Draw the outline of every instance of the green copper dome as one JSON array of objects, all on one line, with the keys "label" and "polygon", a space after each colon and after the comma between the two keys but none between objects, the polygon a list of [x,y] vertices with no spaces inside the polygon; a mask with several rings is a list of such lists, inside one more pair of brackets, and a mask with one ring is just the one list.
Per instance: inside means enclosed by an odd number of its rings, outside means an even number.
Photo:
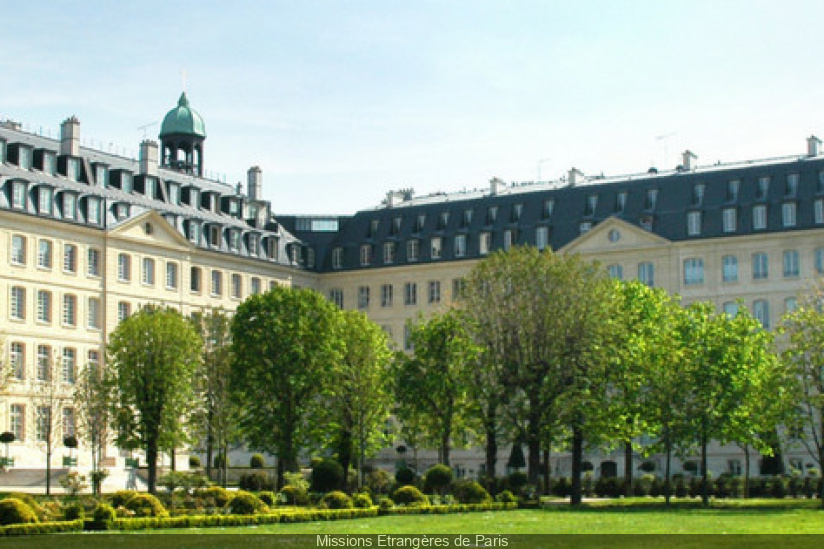
[{"label": "green copper dome", "polygon": [[190,107],[188,99],[184,91],[180,97],[177,107],[169,111],[163,120],[159,136],[161,139],[166,136],[173,135],[191,135],[206,138],[205,124],[202,118],[195,110]]}]

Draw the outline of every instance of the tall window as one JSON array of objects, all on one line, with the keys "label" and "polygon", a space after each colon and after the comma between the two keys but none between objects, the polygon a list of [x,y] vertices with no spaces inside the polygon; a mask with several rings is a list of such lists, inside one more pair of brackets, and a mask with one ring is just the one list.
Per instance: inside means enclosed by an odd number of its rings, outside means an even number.
[{"label": "tall window", "polygon": [[693,186],[692,201],[692,206],[698,206],[702,205],[704,195],[705,187],[704,183],[698,183]]},{"label": "tall window", "polygon": [[72,220],[76,219],[76,196],[72,194],[68,193],[63,193],[63,218]]},{"label": "tall window", "polygon": [[333,269],[340,270],[343,266],[344,256],[344,252],[343,248],[337,247],[333,249],[332,260],[332,265]]},{"label": "tall window", "polygon": [[124,282],[128,282],[131,278],[131,265],[130,256],[124,253],[120,253],[118,256],[118,280]]},{"label": "tall window", "polygon": [[21,235],[13,235],[11,242],[11,263],[17,265],[25,265],[26,261],[26,238]]},{"label": "tall window", "polygon": [[25,429],[24,425],[25,417],[25,406],[21,404],[12,404],[10,407],[10,431],[15,435],[15,441],[20,442],[25,441]]},{"label": "tall window", "polygon": [[420,242],[418,239],[412,239],[407,242],[407,260],[411,262],[419,260]]},{"label": "tall window", "polygon": [[74,408],[70,407],[65,407],[62,411],[63,415],[62,422],[62,434],[64,437],[71,436],[75,436],[76,430],[76,424],[75,419]]},{"label": "tall window", "polygon": [[62,355],[62,382],[74,384],[76,375],[76,351],[72,348],[64,348]]},{"label": "tall window", "polygon": [[454,239],[454,257],[459,258],[466,256],[466,235],[456,235]]},{"label": "tall window", "polygon": [[433,280],[428,282],[428,301],[430,304],[439,303],[441,300],[441,282],[437,280]]},{"label": "tall window", "polygon": [[457,301],[461,296],[463,291],[464,285],[464,278],[456,278],[452,280],[452,300]]},{"label": "tall window", "polygon": [[220,296],[222,293],[222,273],[214,269],[211,273],[211,296]]},{"label": "tall window", "polygon": [[91,197],[87,199],[87,222],[98,225],[101,223],[101,212],[100,201],[96,198]]},{"label": "tall window", "polygon": [[393,285],[389,284],[385,284],[381,286],[381,307],[391,307],[393,304]]},{"label": "tall window", "polygon": [[727,182],[727,189],[726,198],[727,202],[735,202],[738,197],[738,193],[740,185],[740,180],[735,179]]},{"label": "tall window", "polygon": [[513,229],[508,229],[504,231],[504,240],[503,244],[504,250],[508,250],[515,244],[516,238],[516,231]]},{"label": "tall window", "polygon": [[545,226],[540,226],[536,228],[536,246],[539,250],[543,250],[547,248],[549,243],[549,227]]},{"label": "tall window", "polygon": [[25,345],[20,342],[13,342],[10,346],[10,366],[12,375],[15,380],[23,380],[25,377]]},{"label": "tall window", "polygon": [[231,294],[233,298],[238,299],[242,298],[242,278],[240,274],[234,273],[231,276]]},{"label": "tall window", "polygon": [[815,265],[816,271],[818,275],[824,274],[824,248],[817,248],[815,251]]},{"label": "tall window", "polygon": [[250,290],[252,294],[257,294],[261,293],[261,279],[258,277],[252,277],[250,280]]},{"label": "tall window", "polygon": [[76,296],[69,294],[63,295],[63,325],[72,327],[76,325],[76,314],[77,305]]},{"label": "tall window", "polygon": [[722,276],[724,282],[738,282],[738,266],[737,257],[733,255],[727,255],[722,258],[723,271]]},{"label": "tall window", "polygon": [[554,199],[548,199],[543,202],[543,206],[541,215],[542,219],[546,220],[551,219],[554,208]]},{"label": "tall window", "polygon": [[47,442],[51,433],[51,421],[52,411],[50,406],[36,406],[36,431],[35,435],[38,442]]},{"label": "tall window", "polygon": [[614,209],[615,213],[623,213],[626,203],[627,196],[627,192],[620,192],[616,194],[616,200]]},{"label": "tall window", "polygon": [[417,287],[416,283],[412,282],[405,283],[404,301],[405,305],[417,305]]},{"label": "tall window", "polygon": [[64,244],[64,259],[63,268],[64,272],[71,273],[75,273],[77,266],[77,246],[70,244]]},{"label": "tall window", "polygon": [[765,300],[761,299],[753,302],[753,315],[762,325],[766,329],[770,329],[770,318],[769,303]]},{"label": "tall window", "polygon": [[623,270],[622,265],[612,264],[607,267],[608,275],[612,278],[618,280],[623,280]]},{"label": "tall window", "polygon": [[766,199],[769,190],[770,180],[770,176],[762,176],[758,178],[756,193],[756,199],[761,200]]},{"label": "tall window", "polygon": [[131,312],[131,307],[128,302],[120,301],[118,304],[118,323],[123,321],[130,316]]},{"label": "tall window", "polygon": [[643,283],[649,286],[654,286],[655,282],[654,268],[654,264],[650,262],[643,262],[638,264],[638,280]]},{"label": "tall window", "polygon": [[753,230],[762,230],[766,229],[767,223],[767,209],[766,205],[755,205],[752,210],[753,214]]},{"label": "tall window", "polygon": [[100,329],[101,325],[100,316],[101,318],[100,305],[100,300],[97,298],[89,297],[87,305],[87,326],[91,329]]},{"label": "tall window", "polygon": [[51,368],[52,354],[51,347],[47,345],[38,345],[37,350],[36,377],[38,381],[51,381]]},{"label": "tall window", "polygon": [[15,320],[25,320],[25,289],[20,286],[14,286],[11,288],[10,303],[10,317]]},{"label": "tall window", "polygon": [[50,323],[52,320],[52,296],[51,292],[44,290],[38,290],[37,295],[37,322]]},{"label": "tall window", "polygon": [[15,209],[25,209],[26,205],[26,199],[27,189],[25,184],[16,180],[12,185],[12,207]]},{"label": "tall window", "polygon": [[369,266],[372,261],[372,246],[369,244],[363,244],[360,249],[360,262],[361,266]]},{"label": "tall window", "polygon": [[725,208],[722,213],[723,219],[723,232],[728,233],[735,232],[737,225],[737,212],[735,208]]},{"label": "tall window", "polygon": [[657,200],[658,189],[648,189],[646,192],[645,197],[644,210],[654,210],[656,206]]},{"label": "tall window", "polygon": [[799,180],[799,174],[797,173],[787,174],[786,182],[785,195],[787,197],[794,197],[796,196]]},{"label": "tall window", "polygon": [[489,232],[482,232],[479,236],[479,252],[481,255],[485,255],[489,253],[491,249],[492,243],[492,234]]},{"label": "tall window", "polygon": [[166,288],[171,290],[177,289],[178,285],[178,264],[173,262],[166,262]]},{"label": "tall window", "polygon": [[40,240],[38,243],[38,267],[46,269],[52,269],[52,245],[51,241],[47,240]]},{"label": "tall window", "polygon": [[154,259],[150,258],[142,258],[142,283],[146,285],[154,285],[155,275],[155,264]]},{"label": "tall window", "polygon": [[335,289],[330,290],[330,299],[338,308],[343,309],[344,305],[344,293],[342,289],[335,288]]},{"label": "tall window", "polygon": [[793,297],[789,297],[784,300],[785,308],[785,313],[792,313],[797,309],[798,305],[797,298]]},{"label": "tall window", "polygon": [[96,277],[100,277],[101,254],[100,250],[93,248],[88,248],[88,258],[87,272],[88,276]]},{"label": "tall window", "polygon": [[738,302],[725,302],[723,305],[723,310],[726,315],[733,318],[738,314]]},{"label": "tall window", "polygon": [[752,261],[753,279],[760,280],[767,279],[769,275],[769,267],[768,254],[761,252],[753,254]]},{"label": "tall window", "polygon": [[783,276],[786,278],[798,277],[800,272],[800,265],[799,252],[796,250],[787,250],[783,252]]},{"label": "tall window", "polygon": [[190,290],[193,292],[200,292],[202,287],[202,272],[201,268],[197,267],[192,267],[190,271]]},{"label": "tall window", "polygon": [[369,307],[370,297],[370,286],[359,286],[358,291],[358,309],[365,309]]},{"label": "tall window", "polygon": [[699,258],[690,258],[684,260],[684,281],[685,285],[699,285],[704,283],[704,268],[703,259]]},{"label": "tall window", "polygon": [[53,191],[51,188],[40,186],[38,192],[38,212],[43,215],[53,215]]}]

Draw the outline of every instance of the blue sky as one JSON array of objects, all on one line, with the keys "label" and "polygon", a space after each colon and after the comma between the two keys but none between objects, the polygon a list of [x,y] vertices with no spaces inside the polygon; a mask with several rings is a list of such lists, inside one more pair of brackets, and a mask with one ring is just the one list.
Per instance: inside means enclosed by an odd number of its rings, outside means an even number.
[{"label": "blue sky", "polygon": [[[0,117],[17,120],[33,130],[54,133],[61,120],[74,113],[81,121],[82,138],[136,152],[146,124],[157,124],[179,98],[184,70],[187,96],[206,121],[205,165],[231,182],[244,181],[247,167],[260,164],[264,175],[264,193],[278,213],[349,213],[378,204],[388,190],[411,187],[419,194],[487,186],[490,177],[524,181],[557,179],[573,166],[588,174],[622,174],[675,166],[683,149],[695,151],[700,164],[803,153],[807,135],[824,136],[821,22],[824,18],[824,3],[817,1],[463,1],[139,1],[0,1],[6,20],[0,40]],[[156,139],[159,124],[144,130]]]}]

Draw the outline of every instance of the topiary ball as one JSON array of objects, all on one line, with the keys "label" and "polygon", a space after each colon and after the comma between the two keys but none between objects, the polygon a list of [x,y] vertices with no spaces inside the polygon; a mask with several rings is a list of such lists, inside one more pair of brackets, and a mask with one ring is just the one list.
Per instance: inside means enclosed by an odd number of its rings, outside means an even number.
[{"label": "topiary ball", "polygon": [[286,485],[279,491],[281,501],[288,505],[293,505],[300,506],[309,504],[309,496],[307,491],[301,487],[293,485]]},{"label": "topiary ball", "polygon": [[319,463],[312,469],[311,478],[311,490],[315,492],[327,492],[338,489],[343,483],[344,471],[341,465],[336,460],[328,459]]},{"label": "topiary ball", "polygon": [[227,506],[228,513],[235,515],[250,515],[260,513],[267,513],[270,511],[267,505],[261,501],[258,497],[251,493],[244,491],[238,491],[234,498],[231,500]]},{"label": "topiary ball", "polygon": [[326,494],[321,500],[321,505],[331,509],[349,509],[353,507],[352,499],[346,494],[340,491],[333,491]]},{"label": "topiary ball", "polygon": [[270,491],[263,491],[258,494],[259,499],[264,503],[269,506],[274,506],[277,502],[277,496],[274,492]]},{"label": "topiary ball", "polygon": [[407,505],[418,505],[427,503],[427,497],[419,490],[416,487],[407,485],[399,488],[393,494],[392,499],[396,504]]},{"label": "topiary ball", "polygon": [[66,506],[63,510],[63,516],[64,520],[69,521],[81,519],[85,519],[85,510],[83,506],[78,503]]},{"label": "topiary ball", "polygon": [[158,499],[154,496],[150,494],[138,494],[132,498],[126,503],[125,508],[135,513],[135,517],[168,517],[169,513]]},{"label": "topiary ball", "polygon": [[415,481],[416,475],[415,471],[407,467],[403,467],[397,470],[395,475],[395,479],[399,484],[406,485],[411,484]]},{"label": "topiary ball", "polygon": [[437,464],[430,468],[425,475],[425,490],[428,492],[441,492],[453,481],[453,472],[448,466],[441,464]]},{"label": "topiary ball", "polygon": [[114,521],[116,517],[116,513],[113,507],[104,503],[96,505],[93,515],[94,524],[99,528],[106,529],[110,523]]},{"label": "topiary ball", "polygon": [[109,497],[112,507],[116,508],[121,507],[125,507],[126,503],[138,494],[138,492],[133,490],[121,490],[114,493]]},{"label": "topiary ball", "polygon": [[259,453],[251,455],[250,462],[250,467],[256,469],[262,469],[265,465],[265,461],[263,455]]},{"label": "topiary ball", "polygon": [[471,504],[479,504],[491,501],[491,497],[487,490],[476,481],[464,481],[459,483],[455,486],[454,493],[455,497],[460,503]]},{"label": "topiary ball", "polygon": [[353,496],[352,501],[355,508],[369,508],[373,506],[373,501],[369,494],[364,493],[360,493]]},{"label": "topiary ball", "polygon": [[234,495],[225,489],[219,486],[211,486],[202,492],[202,497],[207,500],[207,504],[217,507],[225,507],[231,500]]}]

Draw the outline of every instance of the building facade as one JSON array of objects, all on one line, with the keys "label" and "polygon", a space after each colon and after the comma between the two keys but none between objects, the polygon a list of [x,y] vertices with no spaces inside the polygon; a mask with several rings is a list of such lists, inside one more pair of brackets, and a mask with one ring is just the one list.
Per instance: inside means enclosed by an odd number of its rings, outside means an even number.
[{"label": "building facade", "polygon": [[[0,323],[12,375],[0,397],[0,429],[16,435],[9,448],[15,467],[44,468],[44,421],[56,410],[47,410],[36,397],[41,386],[55,380],[65,397],[60,404],[60,439],[77,429],[71,393],[81,367],[104,361],[106,338],[122,319],[146,303],[173,306],[185,314],[216,306],[232,311],[243,299],[277,284],[318,289],[343,308],[361,310],[390,334],[400,349],[408,349],[407,320],[449,307],[460,290],[462,278],[489,252],[527,244],[600,261],[614,278],[634,278],[681,296],[685,303],[707,299],[731,314],[743,302],[769,330],[796,304],[796,296],[810,280],[824,273],[824,161],[819,140],[811,136],[800,155],[702,167],[688,150],[678,168],[617,177],[589,177],[574,168],[561,181],[508,184],[495,178],[483,190],[416,197],[410,189],[389,193],[380,206],[344,216],[273,216],[271,205],[262,198],[262,174],[258,167],[249,168],[245,190],[203,177],[206,125],[184,95],[164,119],[159,142],[143,141],[138,160],[80,146],[80,123],[73,117],[63,122],[59,140],[24,132],[13,121],[0,124],[0,289],[8,299]],[[715,474],[741,470],[740,449],[716,446],[709,465]],[[482,473],[480,452],[457,452],[455,467],[469,475]],[[593,455],[595,472],[623,470],[622,456]],[[811,461],[800,448],[789,448],[787,464],[804,469]],[[105,465],[117,469],[131,456],[111,448]],[[386,467],[406,458],[389,447],[377,460]],[[561,454],[553,463],[557,475],[569,470],[568,459]],[[422,453],[419,469],[431,464],[435,457]],[[54,460],[73,455],[60,444]],[[78,452],[80,469],[89,466],[87,454]]]}]

